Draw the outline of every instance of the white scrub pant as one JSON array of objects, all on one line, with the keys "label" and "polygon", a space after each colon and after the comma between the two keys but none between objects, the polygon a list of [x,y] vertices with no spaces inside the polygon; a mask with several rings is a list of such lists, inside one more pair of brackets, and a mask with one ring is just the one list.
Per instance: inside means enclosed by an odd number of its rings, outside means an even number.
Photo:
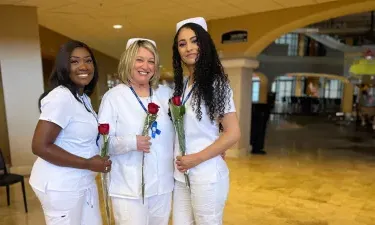
[{"label": "white scrub pant", "polygon": [[102,221],[99,203],[98,193],[97,189],[96,184],[90,188],[81,191],[73,192],[67,192],[47,190],[45,193],[33,188],[33,189],[40,201],[45,215],[46,225],[102,225]]},{"label": "white scrub pant", "polygon": [[166,193],[168,194],[158,195],[146,198],[143,205],[142,199],[128,199],[124,198],[112,197],[112,203],[114,215],[115,223],[117,225],[168,225],[170,217],[172,197],[172,193]]},{"label": "white scrub pant", "polygon": [[222,225],[223,213],[229,189],[229,177],[226,177],[215,183],[205,184],[191,184],[191,191],[186,187],[185,183],[175,181],[173,200],[173,225]]}]

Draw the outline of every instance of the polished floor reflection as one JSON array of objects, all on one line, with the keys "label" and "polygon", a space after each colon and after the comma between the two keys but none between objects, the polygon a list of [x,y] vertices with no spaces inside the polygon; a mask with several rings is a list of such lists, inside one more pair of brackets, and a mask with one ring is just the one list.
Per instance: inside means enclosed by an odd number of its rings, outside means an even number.
[{"label": "polished floor reflection", "polygon": [[[353,225],[366,225],[375,224],[375,140],[368,133],[356,133],[349,127],[341,127],[325,123],[321,120],[310,118],[296,118],[292,121],[287,121],[283,119],[273,121],[268,130],[266,146],[267,155],[250,156],[239,159],[227,159],[231,172],[231,188],[224,218],[224,225]],[[25,214],[23,204],[20,185],[14,185],[11,189],[11,205],[7,208],[6,203],[5,187],[0,189],[0,225],[34,225],[45,224],[39,203],[29,186],[27,192],[29,207],[29,213]]]}]

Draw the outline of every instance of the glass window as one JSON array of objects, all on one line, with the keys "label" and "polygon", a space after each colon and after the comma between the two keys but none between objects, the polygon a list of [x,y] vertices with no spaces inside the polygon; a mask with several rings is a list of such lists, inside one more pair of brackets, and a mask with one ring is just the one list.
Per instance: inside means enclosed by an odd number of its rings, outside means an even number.
[{"label": "glass window", "polygon": [[287,44],[288,46],[288,56],[297,56],[298,54],[298,34],[296,33],[290,33],[283,35],[277,39],[275,41],[276,44]]},{"label": "glass window", "polygon": [[343,85],[341,81],[339,80],[328,80],[325,85],[324,97],[327,98],[341,98],[342,94]]},{"label": "glass window", "polygon": [[287,97],[294,96],[294,87],[295,77],[284,76],[280,76],[282,77],[279,77],[273,82],[272,87],[272,92],[276,93],[276,101],[282,102],[283,97]]},{"label": "glass window", "polygon": [[276,82],[273,82],[272,84],[272,88],[271,89],[274,94],[276,91]]},{"label": "glass window", "polygon": [[291,96],[292,92],[293,87],[292,89],[293,84],[292,86],[292,81],[288,82],[285,82],[285,88],[286,92],[285,90],[285,96]]},{"label": "glass window", "polygon": [[255,102],[259,102],[260,85],[260,81],[258,80],[254,80],[252,83],[252,101]]}]

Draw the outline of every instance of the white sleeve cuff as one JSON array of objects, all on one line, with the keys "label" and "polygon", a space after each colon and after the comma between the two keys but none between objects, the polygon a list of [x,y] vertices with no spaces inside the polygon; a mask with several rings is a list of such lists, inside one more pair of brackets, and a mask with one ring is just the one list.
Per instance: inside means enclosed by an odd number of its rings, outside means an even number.
[{"label": "white sleeve cuff", "polygon": [[118,155],[125,154],[131,151],[136,151],[137,149],[137,142],[136,135],[132,134],[129,135],[120,137],[114,136],[110,136],[109,142],[109,151],[110,155]]}]

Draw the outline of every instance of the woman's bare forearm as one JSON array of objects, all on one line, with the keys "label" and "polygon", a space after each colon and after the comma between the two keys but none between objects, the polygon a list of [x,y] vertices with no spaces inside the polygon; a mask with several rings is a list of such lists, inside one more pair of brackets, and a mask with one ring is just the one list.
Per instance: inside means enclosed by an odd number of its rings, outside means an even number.
[{"label": "woman's bare forearm", "polygon": [[65,167],[71,167],[81,169],[87,169],[88,167],[88,162],[85,158],[77,156],[66,151],[60,147],[54,144],[49,144],[49,145],[41,147],[33,147],[33,153],[43,159],[55,165]]}]

